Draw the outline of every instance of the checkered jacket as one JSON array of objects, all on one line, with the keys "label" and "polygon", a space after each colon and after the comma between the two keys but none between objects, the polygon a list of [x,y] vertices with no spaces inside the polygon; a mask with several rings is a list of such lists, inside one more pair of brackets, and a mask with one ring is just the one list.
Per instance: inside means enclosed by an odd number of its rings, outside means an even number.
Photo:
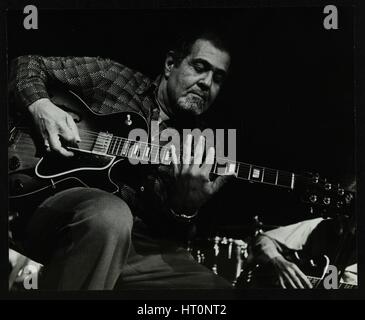
[{"label": "checkered jacket", "polygon": [[48,85],[55,85],[62,86],[75,92],[82,96],[86,103],[97,113],[110,113],[122,111],[136,111],[149,119],[150,109],[155,106],[155,102],[148,93],[153,83],[148,77],[121,64],[111,60],[97,57],[52,57],[30,56],[21,56],[12,61],[10,77],[11,91],[13,91],[15,97],[22,106],[27,106],[41,98],[49,98],[47,91]]}]

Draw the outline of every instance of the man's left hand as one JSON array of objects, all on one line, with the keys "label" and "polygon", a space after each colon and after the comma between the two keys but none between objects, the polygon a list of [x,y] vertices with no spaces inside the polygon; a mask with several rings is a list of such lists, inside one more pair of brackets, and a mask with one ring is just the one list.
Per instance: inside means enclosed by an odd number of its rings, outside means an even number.
[{"label": "man's left hand", "polygon": [[173,175],[174,179],[171,187],[169,200],[171,207],[175,212],[187,214],[195,212],[233,176],[219,176],[214,181],[210,181],[209,176],[214,163],[215,151],[214,147],[210,147],[203,162],[203,157],[205,146],[205,138],[201,135],[194,151],[193,162],[191,153],[192,149],[192,135],[187,135],[183,147],[183,151],[182,164],[179,163],[176,153],[176,149],[172,146],[172,153]]}]

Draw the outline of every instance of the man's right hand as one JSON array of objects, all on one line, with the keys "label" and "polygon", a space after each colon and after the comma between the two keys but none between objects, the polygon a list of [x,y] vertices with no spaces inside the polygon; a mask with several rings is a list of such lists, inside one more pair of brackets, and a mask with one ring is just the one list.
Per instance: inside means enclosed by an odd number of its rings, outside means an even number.
[{"label": "man's right hand", "polygon": [[291,288],[298,289],[313,288],[310,282],[304,273],[300,270],[296,264],[290,262],[280,255],[272,259],[271,262],[275,269],[278,276],[279,281],[282,288]]},{"label": "man's right hand", "polygon": [[36,126],[42,137],[47,152],[53,151],[66,157],[70,157],[74,154],[67,150],[62,146],[60,138],[62,138],[68,144],[72,145],[81,141],[77,127],[72,117],[66,112],[55,105],[47,98],[43,98],[36,101],[29,106],[29,110],[32,116]]}]

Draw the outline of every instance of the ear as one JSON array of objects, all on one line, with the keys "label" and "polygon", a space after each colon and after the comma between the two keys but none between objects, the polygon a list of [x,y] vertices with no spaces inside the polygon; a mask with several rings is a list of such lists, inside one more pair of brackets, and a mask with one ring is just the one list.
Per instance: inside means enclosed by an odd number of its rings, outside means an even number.
[{"label": "ear", "polygon": [[166,57],[164,65],[164,75],[167,79],[169,77],[172,69],[174,68],[175,64],[174,51],[169,51],[166,56]]}]

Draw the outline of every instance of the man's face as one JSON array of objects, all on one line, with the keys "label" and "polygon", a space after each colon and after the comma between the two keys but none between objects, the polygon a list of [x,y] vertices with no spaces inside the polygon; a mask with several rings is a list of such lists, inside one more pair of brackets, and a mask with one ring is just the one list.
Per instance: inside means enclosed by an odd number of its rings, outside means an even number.
[{"label": "man's face", "polygon": [[179,111],[184,111],[198,115],[206,111],[215,99],[227,74],[230,62],[230,57],[228,53],[217,48],[209,40],[198,39],[193,46],[190,54],[183,59],[179,65],[173,65],[171,69],[167,72],[167,90],[170,106],[174,110]]}]

